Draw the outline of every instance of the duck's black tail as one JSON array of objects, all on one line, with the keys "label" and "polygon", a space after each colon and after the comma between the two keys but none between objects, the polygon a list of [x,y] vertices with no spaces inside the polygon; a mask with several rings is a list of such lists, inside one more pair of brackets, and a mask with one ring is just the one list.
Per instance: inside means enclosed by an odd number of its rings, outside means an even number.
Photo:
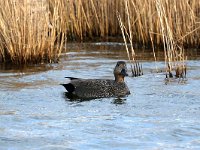
[{"label": "duck's black tail", "polygon": [[67,83],[69,84],[59,84],[63,86],[64,86],[66,90],[70,93],[74,92],[75,88],[71,83]]},{"label": "duck's black tail", "polygon": [[80,78],[68,77],[64,77],[67,78],[71,80],[75,80]]}]

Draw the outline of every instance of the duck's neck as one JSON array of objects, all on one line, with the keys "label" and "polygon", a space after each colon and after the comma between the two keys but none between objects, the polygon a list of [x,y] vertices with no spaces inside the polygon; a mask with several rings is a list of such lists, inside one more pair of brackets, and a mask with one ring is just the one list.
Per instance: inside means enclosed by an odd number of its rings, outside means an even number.
[{"label": "duck's neck", "polygon": [[115,75],[115,82],[120,83],[124,82],[124,76],[120,75]]}]

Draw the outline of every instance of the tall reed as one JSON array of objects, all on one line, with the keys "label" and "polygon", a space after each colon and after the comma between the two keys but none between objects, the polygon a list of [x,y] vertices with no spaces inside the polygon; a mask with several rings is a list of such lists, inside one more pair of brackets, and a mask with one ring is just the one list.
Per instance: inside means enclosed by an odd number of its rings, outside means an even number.
[{"label": "tall reed", "polygon": [[[165,57],[166,69],[166,78],[173,77],[172,71],[175,70],[175,76],[181,78],[179,77],[183,78],[186,77],[186,66],[185,62],[186,58],[184,51],[183,46],[178,43],[178,41],[176,41],[177,38],[173,31],[174,31],[172,27],[171,29],[169,18],[167,17],[166,10],[165,10],[163,5],[162,0],[156,0],[156,5],[157,13],[159,17],[160,25],[160,31],[162,35],[162,37],[164,48]],[[169,77],[168,75],[169,72]]]},{"label": "tall reed", "polygon": [[[126,14],[125,16],[127,17],[128,25],[126,26],[124,22],[123,23],[120,15],[117,11],[117,15],[119,23],[123,38],[124,41],[127,54],[131,67],[132,75],[133,76],[135,77],[143,75],[142,69],[142,65],[141,67],[138,61],[137,63],[135,51],[133,47],[133,34],[131,26],[130,17],[130,12],[129,14],[130,10],[130,4],[128,0],[124,0],[125,2],[125,6]],[[128,47],[128,43],[130,43],[130,47]]]},{"label": "tall reed", "polygon": [[[57,0],[53,2],[45,0],[34,0],[36,1],[28,0],[9,0],[5,1],[0,1],[0,61],[8,61],[17,64],[32,63],[57,61],[58,57],[62,51],[62,47],[64,40],[64,32],[62,32],[61,25],[62,21],[59,17],[60,13],[61,1]],[[51,10],[49,9],[52,4],[53,9]]]}]

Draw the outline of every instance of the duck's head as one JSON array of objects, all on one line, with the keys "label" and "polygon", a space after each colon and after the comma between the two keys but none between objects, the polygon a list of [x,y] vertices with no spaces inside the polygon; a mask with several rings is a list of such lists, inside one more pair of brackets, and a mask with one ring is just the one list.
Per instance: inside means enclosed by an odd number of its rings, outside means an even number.
[{"label": "duck's head", "polygon": [[114,69],[114,74],[116,83],[117,82],[124,82],[124,77],[127,76],[128,76],[127,71],[126,63],[123,61],[118,61]]}]

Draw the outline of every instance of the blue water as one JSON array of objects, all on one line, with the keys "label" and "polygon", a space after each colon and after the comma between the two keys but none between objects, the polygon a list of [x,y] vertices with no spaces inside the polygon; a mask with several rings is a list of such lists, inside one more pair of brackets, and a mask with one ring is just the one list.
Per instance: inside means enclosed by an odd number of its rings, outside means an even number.
[{"label": "blue water", "polygon": [[[113,79],[113,69],[117,61],[126,59],[126,53],[118,50],[120,45],[115,46],[112,42],[113,49],[109,49],[109,44],[103,46],[98,42],[97,44],[88,44],[87,47],[77,47],[75,45],[62,54],[61,60],[58,64],[34,66],[28,67],[21,70],[11,69],[0,71],[0,149],[3,150],[51,150],[60,149],[58,150],[97,149],[144,149],[148,150],[169,149],[200,149],[200,93],[199,89],[200,81],[200,60],[189,60],[187,63],[188,67],[187,80],[184,84],[174,80],[165,85],[165,73],[151,73],[155,70],[155,63],[146,59],[142,60],[144,72],[144,75],[136,78],[128,77],[125,80],[131,92],[129,96],[121,99],[111,98],[105,98],[86,101],[71,101],[64,96],[65,89],[58,84],[67,82],[64,76],[71,76],[85,78],[92,78]],[[156,66],[159,68],[164,68],[164,61],[157,61]],[[100,45],[101,49],[95,48]]]}]

